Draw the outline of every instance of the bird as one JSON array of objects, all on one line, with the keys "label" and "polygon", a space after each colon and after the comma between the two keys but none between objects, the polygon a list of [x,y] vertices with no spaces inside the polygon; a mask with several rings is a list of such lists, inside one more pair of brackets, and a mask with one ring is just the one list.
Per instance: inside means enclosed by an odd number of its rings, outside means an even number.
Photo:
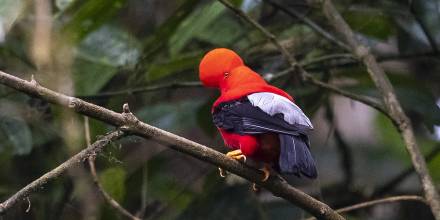
[{"label": "bird", "polygon": [[[213,122],[219,131],[227,147],[231,149],[225,156],[245,162],[247,158],[263,164],[261,170],[264,175],[261,181],[267,181],[271,174],[272,170],[282,174],[291,174],[312,179],[317,178],[317,171],[314,158],[311,153],[308,134],[313,128],[311,121],[295,103],[293,98],[285,91],[267,83],[264,78],[247,66],[239,55],[231,49],[223,48],[215,48],[206,53],[201,60],[199,66],[199,78],[203,86],[220,90],[220,95],[214,102],[211,110]],[[220,168],[220,176],[224,177],[224,171]]]}]

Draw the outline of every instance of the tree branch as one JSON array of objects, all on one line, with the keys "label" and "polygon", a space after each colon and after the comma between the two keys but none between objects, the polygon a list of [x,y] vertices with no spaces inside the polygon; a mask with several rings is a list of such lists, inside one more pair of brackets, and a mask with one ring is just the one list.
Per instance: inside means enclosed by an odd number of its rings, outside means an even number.
[{"label": "tree branch", "polygon": [[98,190],[109,205],[126,217],[133,220],[139,220],[141,219],[133,215],[128,211],[124,208],[106,192],[103,188],[99,181],[99,179],[96,172],[95,163],[95,158],[92,154],[88,159],[90,170],[93,180],[94,183],[97,189]]},{"label": "tree branch", "polygon": [[78,98],[82,98],[90,100],[96,99],[100,99],[117,96],[128,95],[132,95],[140,93],[155,91],[167,89],[184,88],[193,88],[202,87],[202,83],[195,81],[190,81],[188,82],[175,82],[158,85],[154,85],[148,86],[132,89],[118,91],[110,92],[105,92],[98,94],[94,95],[82,96],[78,96]]},{"label": "tree branch", "polygon": [[4,214],[4,213],[18,202],[22,201],[26,197],[33,192],[39,189],[49,181],[60,176],[62,174],[68,169],[82,162],[87,159],[91,155],[93,155],[101,151],[103,147],[116,140],[120,138],[124,135],[124,132],[117,130],[106,135],[100,138],[95,142],[91,145],[85,149],[81,151],[66,161],[54,169],[40,177],[21,189],[7,200],[0,204],[0,214]]},{"label": "tree branch", "polygon": [[323,0],[323,10],[325,15],[329,21],[334,27],[345,39],[348,44],[351,48],[354,55],[366,65],[369,74],[382,96],[387,112],[398,129],[403,138],[407,150],[411,157],[412,163],[422,183],[422,186],[427,200],[436,219],[436,220],[440,220],[440,198],[427,168],[426,162],[421,153],[418,145],[416,141],[410,120],[404,112],[397,98],[393,87],[381,66],[378,64],[374,56],[370,53],[368,48],[355,38],[354,33],[336,9],[331,0]]},{"label": "tree branch", "polygon": [[419,24],[423,32],[426,37],[431,48],[435,53],[438,53],[439,51],[435,38],[430,32],[430,30],[425,23],[420,17],[418,14],[414,5],[414,1],[409,1],[409,5],[410,11],[413,15],[415,19]]},{"label": "tree branch", "polygon": [[[119,204],[116,200],[111,197],[104,189],[100,182],[96,171],[95,164],[96,155],[90,155],[88,158],[88,162],[91,175],[94,183],[97,189],[108,204],[114,208],[115,210],[119,212],[124,216],[130,219],[135,220],[139,220],[141,219],[133,215]],[[85,137],[88,148],[91,144],[91,138],[88,117],[84,116],[84,123]]]},{"label": "tree branch", "polygon": [[380,103],[374,100],[369,97],[364,96],[355,94],[341,89],[335,86],[321,81],[317,79],[312,75],[307,72],[296,60],[289,52],[285,47],[281,45],[274,35],[245,13],[241,10],[235,7],[229,2],[226,0],[217,0],[220,2],[236,14],[259,30],[266,38],[276,46],[286,60],[288,61],[291,71],[295,73],[307,82],[314,85],[331,91],[337,94],[342,95],[365,104],[374,108],[387,115],[387,112],[385,111]]},{"label": "tree branch", "polygon": [[[393,189],[409,176],[411,174],[414,172],[414,167],[410,166],[387,182],[373,192],[371,197],[373,198],[378,197],[386,193],[391,191]],[[428,153],[425,158],[426,158],[427,163],[428,163],[436,157],[440,152],[440,145],[438,145]]]},{"label": "tree branch", "polygon": [[307,25],[314,31],[326,39],[330,42],[344,49],[345,50],[350,50],[350,48],[343,42],[339,40],[331,34],[322,28],[312,20],[303,15],[302,15],[297,11],[295,9],[291,8],[290,9],[282,5],[275,1],[271,0],[263,0],[268,3],[273,7],[283,12],[292,17],[294,17],[298,19],[302,22]]},{"label": "tree branch", "polygon": [[[421,202],[427,205],[428,205],[427,201],[423,198],[419,196],[411,195],[404,195],[400,196],[396,196],[385,198],[364,202],[357,204],[349,206],[339,209],[335,210],[339,213],[344,213],[356,210],[373,206],[380,204],[391,203],[395,202],[408,201],[416,201]],[[316,220],[316,218],[312,217],[310,218],[305,219],[307,220]]]},{"label": "tree branch", "polygon": [[117,113],[102,107],[84,101],[80,99],[55,92],[40,85],[34,80],[29,82],[0,71],[0,83],[22,92],[42,99],[52,103],[67,107],[81,114],[86,115],[109,124],[117,126],[124,131],[131,134],[146,138],[152,138],[158,142],[166,144],[171,148],[175,150],[186,154],[198,159],[215,165],[257,184],[271,192],[276,196],[281,197],[294,204],[302,208],[318,218],[332,220],[340,220],[345,219],[327,205],[317,200],[303,192],[291,186],[286,181],[272,175],[267,181],[262,182],[263,174],[262,172],[247,166],[216,151],[200,144],[174,134],[149,125],[138,120],[129,110],[128,104],[124,104],[122,114]]}]

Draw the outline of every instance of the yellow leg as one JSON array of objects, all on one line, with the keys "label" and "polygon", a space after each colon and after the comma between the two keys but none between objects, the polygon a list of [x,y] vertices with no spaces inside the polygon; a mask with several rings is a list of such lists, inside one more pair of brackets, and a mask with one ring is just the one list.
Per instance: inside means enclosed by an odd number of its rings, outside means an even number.
[{"label": "yellow leg", "polygon": [[[265,163],[263,167],[263,168],[258,169],[263,172],[264,175],[262,180],[260,181],[264,182],[268,180],[270,176],[270,165],[266,163]],[[259,191],[259,187],[257,187],[256,183],[253,183],[252,188],[255,191]]]},{"label": "yellow leg", "polygon": [[[231,151],[227,153],[226,152],[226,157],[227,156],[234,159],[244,162],[246,162],[246,156],[242,154],[241,150],[239,149]],[[226,177],[226,173],[223,169],[219,167],[219,173],[220,177]]]}]

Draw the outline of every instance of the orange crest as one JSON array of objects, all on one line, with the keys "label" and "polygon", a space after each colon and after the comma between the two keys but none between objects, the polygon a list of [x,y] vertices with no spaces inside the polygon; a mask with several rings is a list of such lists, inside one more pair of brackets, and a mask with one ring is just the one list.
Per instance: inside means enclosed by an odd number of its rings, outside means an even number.
[{"label": "orange crest", "polygon": [[230,73],[234,68],[244,65],[243,61],[238,54],[231,50],[224,48],[218,48],[210,51],[204,56],[200,63],[199,68],[199,77],[201,81],[205,86],[210,87],[219,87],[220,83],[224,78],[226,73]]}]

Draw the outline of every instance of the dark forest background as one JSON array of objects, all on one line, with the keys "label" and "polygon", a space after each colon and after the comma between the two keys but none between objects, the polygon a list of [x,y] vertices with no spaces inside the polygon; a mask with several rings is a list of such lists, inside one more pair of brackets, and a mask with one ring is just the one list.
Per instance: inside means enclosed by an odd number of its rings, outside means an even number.
[{"label": "dark forest background", "polygon": [[[145,122],[224,152],[227,150],[212,123],[209,109],[219,92],[198,85],[198,63],[205,52],[217,47],[228,47],[238,52],[249,66],[268,79],[288,67],[280,53],[261,33],[215,0],[177,0],[171,1],[149,0],[0,0],[0,70],[28,79],[33,74],[39,83],[50,88],[120,112],[122,104],[128,102],[135,115]],[[219,177],[217,168],[149,140],[130,137],[114,143],[97,156],[98,176],[105,190],[126,209],[144,219],[299,219],[309,216],[306,212],[265,191],[254,193],[249,182],[231,174],[225,179]],[[318,165],[319,178],[313,181],[289,177],[289,182],[334,208],[338,208],[375,198],[405,194],[422,195],[420,183],[413,172],[406,172],[412,165],[399,134],[387,117],[370,107],[306,83],[296,83],[292,74],[286,74],[270,82],[294,95],[297,103],[312,120],[315,128],[311,138],[312,150]],[[339,0],[334,3],[361,41],[367,44],[388,75],[406,112],[412,120],[419,144],[427,157],[431,174],[436,184],[440,186],[440,126],[440,83],[440,0],[391,1]],[[85,117],[0,85],[0,197],[2,201],[33,180],[55,167],[86,146]],[[232,2],[274,34],[308,71],[318,78],[355,93],[379,98],[379,94],[363,65],[336,43],[341,38],[328,23],[319,6],[308,1],[236,0]],[[12,209],[0,219],[119,219],[123,218],[102,199],[95,187],[85,162],[49,184]],[[420,202],[401,202],[381,205],[348,213],[348,219],[432,219],[429,208]],[[90,118],[90,132],[93,140],[114,128]],[[307,18],[331,36],[326,38],[302,21]]]}]

